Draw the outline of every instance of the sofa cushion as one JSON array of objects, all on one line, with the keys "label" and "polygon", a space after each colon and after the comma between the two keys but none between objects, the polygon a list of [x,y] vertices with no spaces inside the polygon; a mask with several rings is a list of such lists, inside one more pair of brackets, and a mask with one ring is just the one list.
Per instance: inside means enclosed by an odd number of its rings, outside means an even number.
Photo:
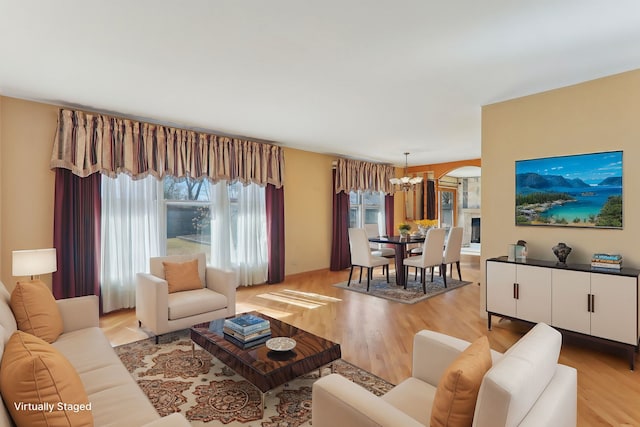
[{"label": "sofa cushion", "polygon": [[211,290],[206,288],[184,292],[180,292],[169,294],[168,299],[169,320],[174,320],[214,311],[227,307],[228,302],[226,296],[217,292]]},{"label": "sofa cushion", "polygon": [[18,282],[11,295],[10,305],[15,317],[19,330],[32,334],[50,343],[54,342],[63,331],[63,322],[57,305],[51,292],[44,282],[38,280],[26,282]]},{"label": "sofa cushion", "polygon": [[484,376],[491,367],[492,361],[488,338],[484,336],[479,338],[470,345],[452,362],[444,373],[438,384],[431,411],[430,427],[470,427],[472,424],[478,392]]},{"label": "sofa cushion", "polygon": [[11,336],[17,329],[17,324],[12,310],[10,306],[10,295],[2,282],[0,282],[0,324],[3,328],[3,332],[0,338],[3,344],[6,344]]},{"label": "sofa cushion", "polygon": [[165,277],[168,283],[168,292],[173,293],[183,291],[201,289],[203,285],[198,272],[198,259],[184,262],[163,262]]},{"label": "sofa cushion", "polygon": [[546,324],[539,323],[507,351],[504,356],[486,373],[479,391],[475,414],[478,425],[485,425],[518,426],[547,386],[556,371],[562,338],[560,333]]},{"label": "sofa cushion", "polygon": [[[51,344],[64,355],[78,373],[92,404],[92,411],[95,425],[132,426],[142,425],[157,419],[158,415],[152,404],[131,376],[113,349],[103,332],[98,327],[93,327],[62,334],[56,342]],[[114,411],[117,406],[118,410]]]},{"label": "sofa cushion", "polygon": [[[50,344],[35,336],[18,330],[12,335],[5,349],[0,368],[0,392],[17,426],[93,426],[93,419],[90,403],[79,376],[67,359]],[[28,405],[23,407],[15,406],[21,404]]]}]

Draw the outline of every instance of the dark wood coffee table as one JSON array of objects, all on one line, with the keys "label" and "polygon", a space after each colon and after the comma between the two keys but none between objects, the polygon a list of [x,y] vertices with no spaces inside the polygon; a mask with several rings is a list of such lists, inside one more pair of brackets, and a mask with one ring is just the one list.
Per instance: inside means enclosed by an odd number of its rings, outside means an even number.
[{"label": "dark wood coffee table", "polygon": [[221,333],[209,331],[209,323],[199,324],[191,328],[191,339],[200,346],[253,384],[264,393],[276,387],[321,367],[341,357],[340,345],[263,314],[254,312],[250,313],[270,321],[272,337],[290,337],[296,341],[296,346],[293,350],[285,352],[270,351],[264,344],[248,349],[242,349],[225,339]]}]

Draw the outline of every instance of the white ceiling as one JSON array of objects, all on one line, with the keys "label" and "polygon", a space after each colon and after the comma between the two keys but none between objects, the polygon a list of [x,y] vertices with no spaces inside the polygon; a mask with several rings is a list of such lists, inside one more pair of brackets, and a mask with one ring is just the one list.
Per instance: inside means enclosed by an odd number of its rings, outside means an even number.
[{"label": "white ceiling", "polygon": [[326,0],[313,2],[296,0],[225,1],[111,0],[0,0],[0,94],[136,117],[155,122],[273,141],[284,146],[404,166],[404,152],[409,151],[409,166],[481,157],[481,105],[552,89],[640,67],[640,0],[541,0],[531,1],[495,0]]}]

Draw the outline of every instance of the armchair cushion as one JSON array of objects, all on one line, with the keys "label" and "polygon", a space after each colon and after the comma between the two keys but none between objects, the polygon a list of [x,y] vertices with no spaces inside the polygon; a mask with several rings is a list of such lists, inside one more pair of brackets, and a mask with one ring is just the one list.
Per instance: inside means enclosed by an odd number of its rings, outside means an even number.
[{"label": "armchair cushion", "polygon": [[211,290],[202,288],[188,292],[178,292],[168,295],[169,320],[174,320],[222,309],[226,308],[228,303],[226,296],[217,292],[212,292]]},{"label": "armchair cushion", "polygon": [[62,318],[55,300],[51,292],[45,284],[39,280],[27,282],[18,282],[11,295],[10,305],[16,319],[18,329],[38,337],[49,343],[54,342],[60,335],[63,331],[64,327]]},{"label": "armchair cushion", "polygon": [[432,405],[430,426],[435,427],[460,427],[471,426],[478,393],[483,377],[491,367],[492,363],[490,348],[487,336],[479,338],[470,345],[451,363],[443,375],[438,385]]},{"label": "armchair cushion", "polygon": [[168,292],[173,293],[183,291],[194,290],[203,288],[203,285],[199,275],[197,258],[192,260],[183,262],[162,262],[164,267],[165,277],[168,283]]}]

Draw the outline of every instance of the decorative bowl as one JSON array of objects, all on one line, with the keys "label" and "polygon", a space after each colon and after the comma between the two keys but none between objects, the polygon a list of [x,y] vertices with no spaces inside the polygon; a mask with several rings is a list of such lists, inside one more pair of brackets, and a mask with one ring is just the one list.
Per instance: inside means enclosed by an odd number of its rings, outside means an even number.
[{"label": "decorative bowl", "polygon": [[267,340],[265,344],[267,348],[274,351],[289,351],[294,349],[296,345],[296,341],[294,339],[287,337],[277,337]]}]

